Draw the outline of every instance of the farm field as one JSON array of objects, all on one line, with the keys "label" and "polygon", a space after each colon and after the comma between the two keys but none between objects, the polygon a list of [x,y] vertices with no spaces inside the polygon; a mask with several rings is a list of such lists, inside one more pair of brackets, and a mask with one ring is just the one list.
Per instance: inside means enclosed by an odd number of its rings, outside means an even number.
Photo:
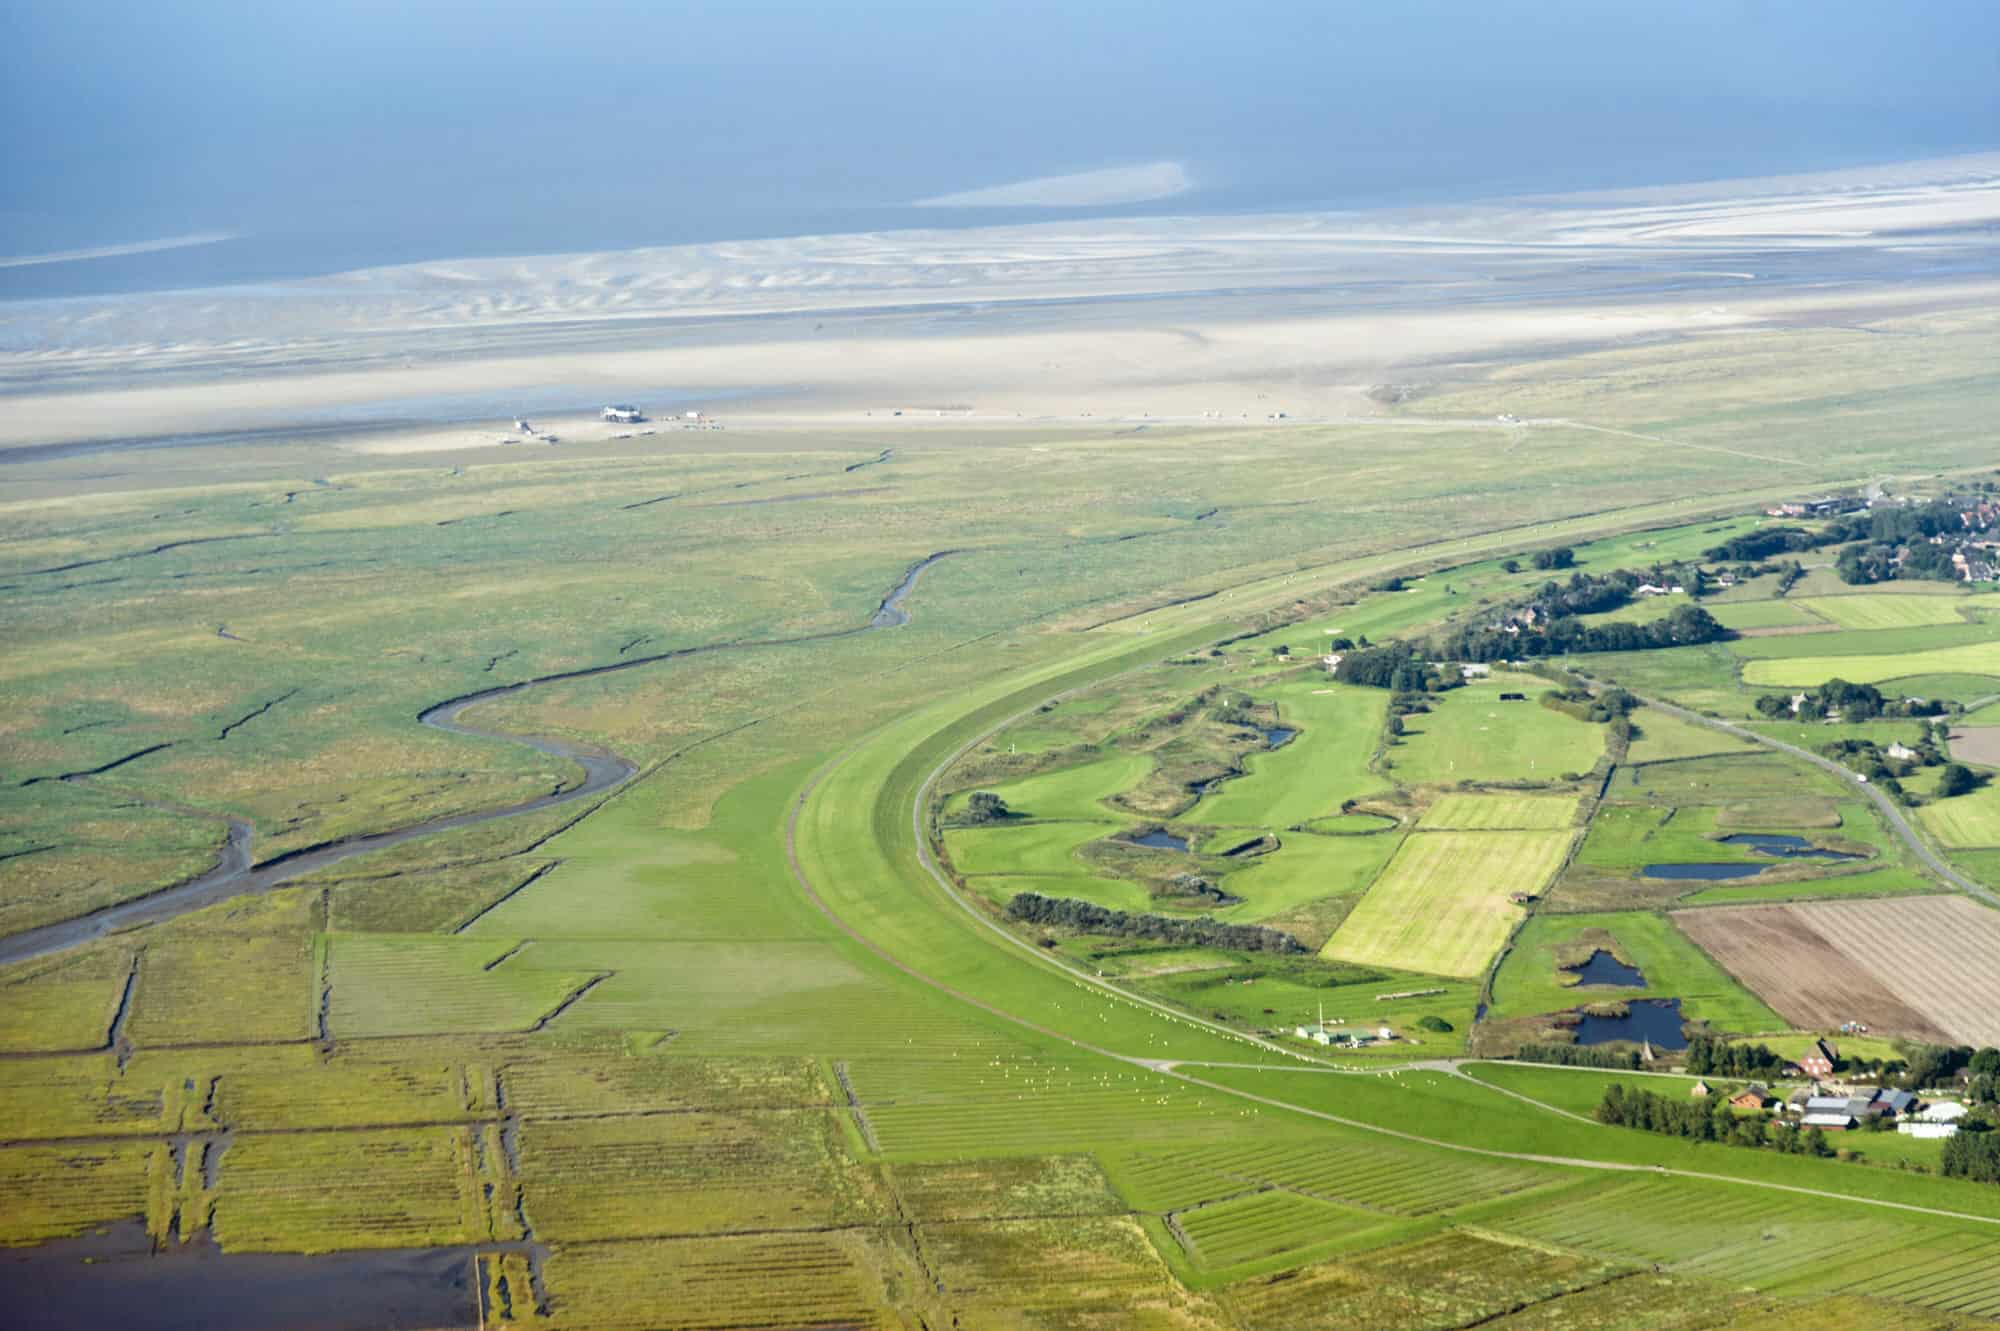
[{"label": "farm field", "polygon": [[1884,654],[1828,656],[1818,655],[1746,661],[1742,678],[1749,685],[1812,688],[1838,677],[1853,683],[1879,684],[1908,677],[1941,674],[1966,674],[1990,677],[2000,676],[2000,643],[1989,636],[1985,640],[1932,649]]},{"label": "farm field", "polygon": [[1749,630],[1775,628],[1818,627],[1828,623],[1828,617],[1814,612],[1810,603],[1794,599],[1776,600],[1744,601],[1722,604],[1711,602],[1704,606],[1720,624],[1732,630]]},{"label": "farm field", "polygon": [[1873,595],[1865,594],[1806,598],[1795,602],[1801,607],[1844,628],[1866,630],[1911,628],[1935,625],[1964,623],[1970,616],[1970,612],[2000,608],[2000,598],[1993,595],[1956,596],[1952,595]]},{"label": "farm field", "polygon": [[1929,803],[1920,809],[1918,815],[1926,828],[1943,845],[1956,848],[2000,847],[2000,787],[1990,782],[1971,793]]},{"label": "farm field", "polygon": [[1521,908],[1510,901],[1510,894],[1541,892],[1558,867],[1571,842],[1570,832],[1438,832],[1411,834],[1323,950],[1328,958],[1449,976],[1470,977],[1480,973],[1521,917]]},{"label": "farm field", "polygon": [[1285,835],[1279,850],[1258,857],[1245,867],[1231,872],[1224,881],[1227,892],[1245,898],[1242,904],[1223,908],[1218,914],[1221,918],[1250,921],[1270,918],[1301,905],[1330,897],[1352,896],[1364,891],[1398,847],[1402,838],[1396,833],[1331,836],[1296,831]]},{"label": "farm field", "polygon": [[2000,971],[1991,963],[2000,945],[2000,914],[1961,896],[1913,896],[1894,899],[1719,908],[1675,913],[1674,922],[1727,970],[1799,1028],[1826,1030],[1850,1021],[1936,1043],[1990,1044],[2000,1039]]}]

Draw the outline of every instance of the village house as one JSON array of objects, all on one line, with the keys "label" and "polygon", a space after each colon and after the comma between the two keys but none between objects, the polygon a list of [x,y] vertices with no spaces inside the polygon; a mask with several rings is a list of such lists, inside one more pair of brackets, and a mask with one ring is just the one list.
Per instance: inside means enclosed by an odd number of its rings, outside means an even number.
[{"label": "village house", "polygon": [[1762,1111],[1770,1097],[1766,1087],[1758,1083],[1752,1083],[1731,1097],[1728,1102],[1732,1109]]},{"label": "village house", "polygon": [[1690,1090],[1691,1097],[1698,1098],[1706,1098],[1712,1094],[1712,1089],[1705,1080],[1697,1080]]}]

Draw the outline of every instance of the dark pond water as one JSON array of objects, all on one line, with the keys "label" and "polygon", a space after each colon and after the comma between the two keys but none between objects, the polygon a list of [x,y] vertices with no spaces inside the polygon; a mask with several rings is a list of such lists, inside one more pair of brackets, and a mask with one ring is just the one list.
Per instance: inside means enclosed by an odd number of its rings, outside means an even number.
[{"label": "dark pond water", "polygon": [[1862,858],[1858,855],[1817,847],[1804,837],[1785,834],[1739,833],[1721,839],[1722,844],[1747,846],[1759,853],[1788,858],[1816,858],[1842,860]]},{"label": "dark pond water", "polygon": [[1185,853],[1190,848],[1187,839],[1175,836],[1161,829],[1154,829],[1142,835],[1130,838],[1128,843],[1149,848],[1170,850]]},{"label": "dark pond water", "polygon": [[134,1331],[410,1331],[417,1328],[472,1327],[479,1323],[471,1251],[465,1248],[297,1255],[224,1253],[202,1239],[155,1257],[142,1224],[126,1220],[104,1234],[0,1252],[0,1306],[6,1307],[5,1324],[16,1331],[97,1327]]},{"label": "dark pond water", "polygon": [[1631,999],[1627,1004],[1630,1015],[1623,1017],[1601,1017],[1583,1013],[1574,1034],[1579,1045],[1595,1045],[1620,1040],[1636,1042],[1648,1039],[1656,1049],[1679,1050],[1686,1048],[1686,1040],[1681,1030],[1680,999]]},{"label": "dark pond water", "polygon": [[1671,863],[1646,865],[1641,872],[1644,877],[1672,880],[1726,880],[1754,876],[1762,872],[1765,866],[1749,864],[1713,863]]},{"label": "dark pond water", "polygon": [[1603,985],[1629,987],[1644,987],[1645,981],[1642,972],[1619,961],[1607,952],[1597,949],[1582,966],[1567,968],[1577,975],[1581,985]]},{"label": "dark pond water", "polygon": [[1265,729],[1264,736],[1268,747],[1274,749],[1280,747],[1294,738],[1298,731],[1294,728],[1279,726]]}]

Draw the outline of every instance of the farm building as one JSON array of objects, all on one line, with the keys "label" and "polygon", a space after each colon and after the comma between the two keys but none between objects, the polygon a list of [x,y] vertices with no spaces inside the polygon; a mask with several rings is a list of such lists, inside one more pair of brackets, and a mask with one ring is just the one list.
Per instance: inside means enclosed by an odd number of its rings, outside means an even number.
[{"label": "farm building", "polygon": [[1956,1135],[1959,1129],[1956,1123],[1939,1122],[1906,1121],[1896,1125],[1899,1134],[1919,1139],[1948,1139]]},{"label": "farm building", "polygon": [[1839,1112],[1820,1111],[1807,1113],[1802,1119],[1800,1124],[1801,1128],[1818,1128],[1824,1131],[1842,1131],[1854,1129],[1856,1121],[1852,1116]]},{"label": "farm building", "polygon": [[1929,1105],[1914,1116],[1919,1121],[1931,1123],[1955,1123],[1963,1119],[1969,1111],[1963,1103],[1943,1101]]},{"label": "farm building", "polygon": [[1824,1039],[1817,1039],[1807,1053],[1798,1060],[1801,1070],[1807,1075],[1817,1079],[1830,1077],[1838,1060],[1838,1049],[1830,1042]]},{"label": "farm building", "polygon": [[1712,1094],[1712,1088],[1703,1080],[1697,1080],[1690,1090],[1691,1097],[1698,1098],[1706,1098]]},{"label": "farm building", "polygon": [[1769,1098],[1767,1088],[1757,1083],[1752,1083],[1736,1094],[1731,1096],[1728,1102],[1732,1108],[1740,1110],[1763,1110]]}]

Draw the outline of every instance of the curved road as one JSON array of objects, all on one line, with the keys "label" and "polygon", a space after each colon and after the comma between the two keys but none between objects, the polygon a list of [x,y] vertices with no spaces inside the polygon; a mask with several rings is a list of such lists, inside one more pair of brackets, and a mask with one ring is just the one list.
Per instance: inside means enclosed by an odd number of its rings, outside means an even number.
[{"label": "curved road", "polygon": [[1930,848],[1909,822],[1902,809],[1879,788],[1838,763],[1800,747],[1670,703],[1641,696],[1641,702],[1671,717],[1710,728],[1783,753],[1810,763],[1838,777],[1868,797],[1904,843],[1915,853],[1921,862],[1937,876],[1989,904],[2000,908],[2000,895],[1956,870]]}]

